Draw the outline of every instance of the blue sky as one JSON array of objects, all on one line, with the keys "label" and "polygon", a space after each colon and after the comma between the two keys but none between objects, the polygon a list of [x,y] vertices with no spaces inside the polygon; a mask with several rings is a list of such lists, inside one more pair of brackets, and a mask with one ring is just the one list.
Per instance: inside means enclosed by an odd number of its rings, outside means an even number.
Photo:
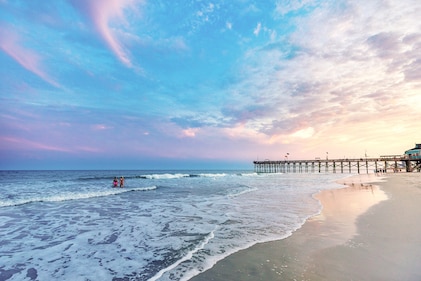
[{"label": "blue sky", "polygon": [[282,160],[288,152],[290,159],[311,159],[328,155],[332,158],[374,156],[402,153],[421,141],[421,20],[421,2],[417,0],[325,1],[305,0],[253,1],[243,0],[221,1],[162,1],[102,0],[20,1],[0,0],[0,100],[2,107],[0,114],[0,169],[97,169],[252,168],[252,160]]}]

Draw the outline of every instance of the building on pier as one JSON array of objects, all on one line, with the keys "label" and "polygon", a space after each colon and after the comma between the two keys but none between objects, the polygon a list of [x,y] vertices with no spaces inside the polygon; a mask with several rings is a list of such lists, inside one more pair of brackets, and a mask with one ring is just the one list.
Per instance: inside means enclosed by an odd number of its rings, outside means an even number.
[{"label": "building on pier", "polygon": [[407,169],[407,171],[411,172],[414,171],[421,171],[421,144],[415,144],[415,147],[406,151],[405,152],[404,154],[406,159],[405,162]]},{"label": "building on pier", "polygon": [[410,159],[417,159],[421,160],[421,144],[416,144],[415,147],[406,151],[405,152],[405,156],[406,156]]}]

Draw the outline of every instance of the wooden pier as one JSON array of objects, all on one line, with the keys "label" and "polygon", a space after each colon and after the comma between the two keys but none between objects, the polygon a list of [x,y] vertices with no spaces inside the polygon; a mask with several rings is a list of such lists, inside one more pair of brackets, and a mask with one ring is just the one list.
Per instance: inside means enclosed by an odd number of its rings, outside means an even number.
[{"label": "wooden pier", "polygon": [[331,172],[336,173],[373,173],[380,172],[384,173],[409,172],[421,171],[421,159],[412,159],[405,155],[401,156],[398,156],[382,156],[378,158],[343,159],[334,159],[296,160],[274,161],[269,160],[259,161],[254,161],[254,171],[257,173],[327,173]]}]

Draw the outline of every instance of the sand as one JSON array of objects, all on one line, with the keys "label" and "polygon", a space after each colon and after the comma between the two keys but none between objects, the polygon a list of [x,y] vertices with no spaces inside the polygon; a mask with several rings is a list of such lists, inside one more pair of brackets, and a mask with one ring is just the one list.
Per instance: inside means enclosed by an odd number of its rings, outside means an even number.
[{"label": "sand", "polygon": [[211,269],[191,279],[191,281],[230,281],[239,280],[243,281],[298,280],[378,280],[385,281],[390,280],[421,281],[421,173],[385,174],[385,181],[373,184],[368,182],[379,179],[376,175],[364,175],[347,178],[340,183],[350,185],[343,189],[323,191],[317,195],[323,206],[321,214],[310,219],[299,229],[289,237],[282,240],[259,244],[236,253],[219,262]]}]

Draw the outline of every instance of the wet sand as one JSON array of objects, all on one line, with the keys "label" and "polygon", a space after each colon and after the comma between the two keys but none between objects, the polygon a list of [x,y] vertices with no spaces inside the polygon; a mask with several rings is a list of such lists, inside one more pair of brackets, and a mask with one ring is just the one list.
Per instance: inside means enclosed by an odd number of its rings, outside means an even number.
[{"label": "wet sand", "polygon": [[240,281],[303,280],[349,280],[368,281],[379,280],[384,281],[391,280],[420,281],[421,275],[421,173],[400,173],[398,174],[386,174],[385,182],[369,183],[380,178],[373,174],[350,177],[341,181],[347,188],[323,191],[316,196],[321,201],[323,208],[321,214],[309,219],[301,228],[284,240],[258,244],[252,247],[238,252],[217,263],[213,268],[191,279],[191,281]]}]

